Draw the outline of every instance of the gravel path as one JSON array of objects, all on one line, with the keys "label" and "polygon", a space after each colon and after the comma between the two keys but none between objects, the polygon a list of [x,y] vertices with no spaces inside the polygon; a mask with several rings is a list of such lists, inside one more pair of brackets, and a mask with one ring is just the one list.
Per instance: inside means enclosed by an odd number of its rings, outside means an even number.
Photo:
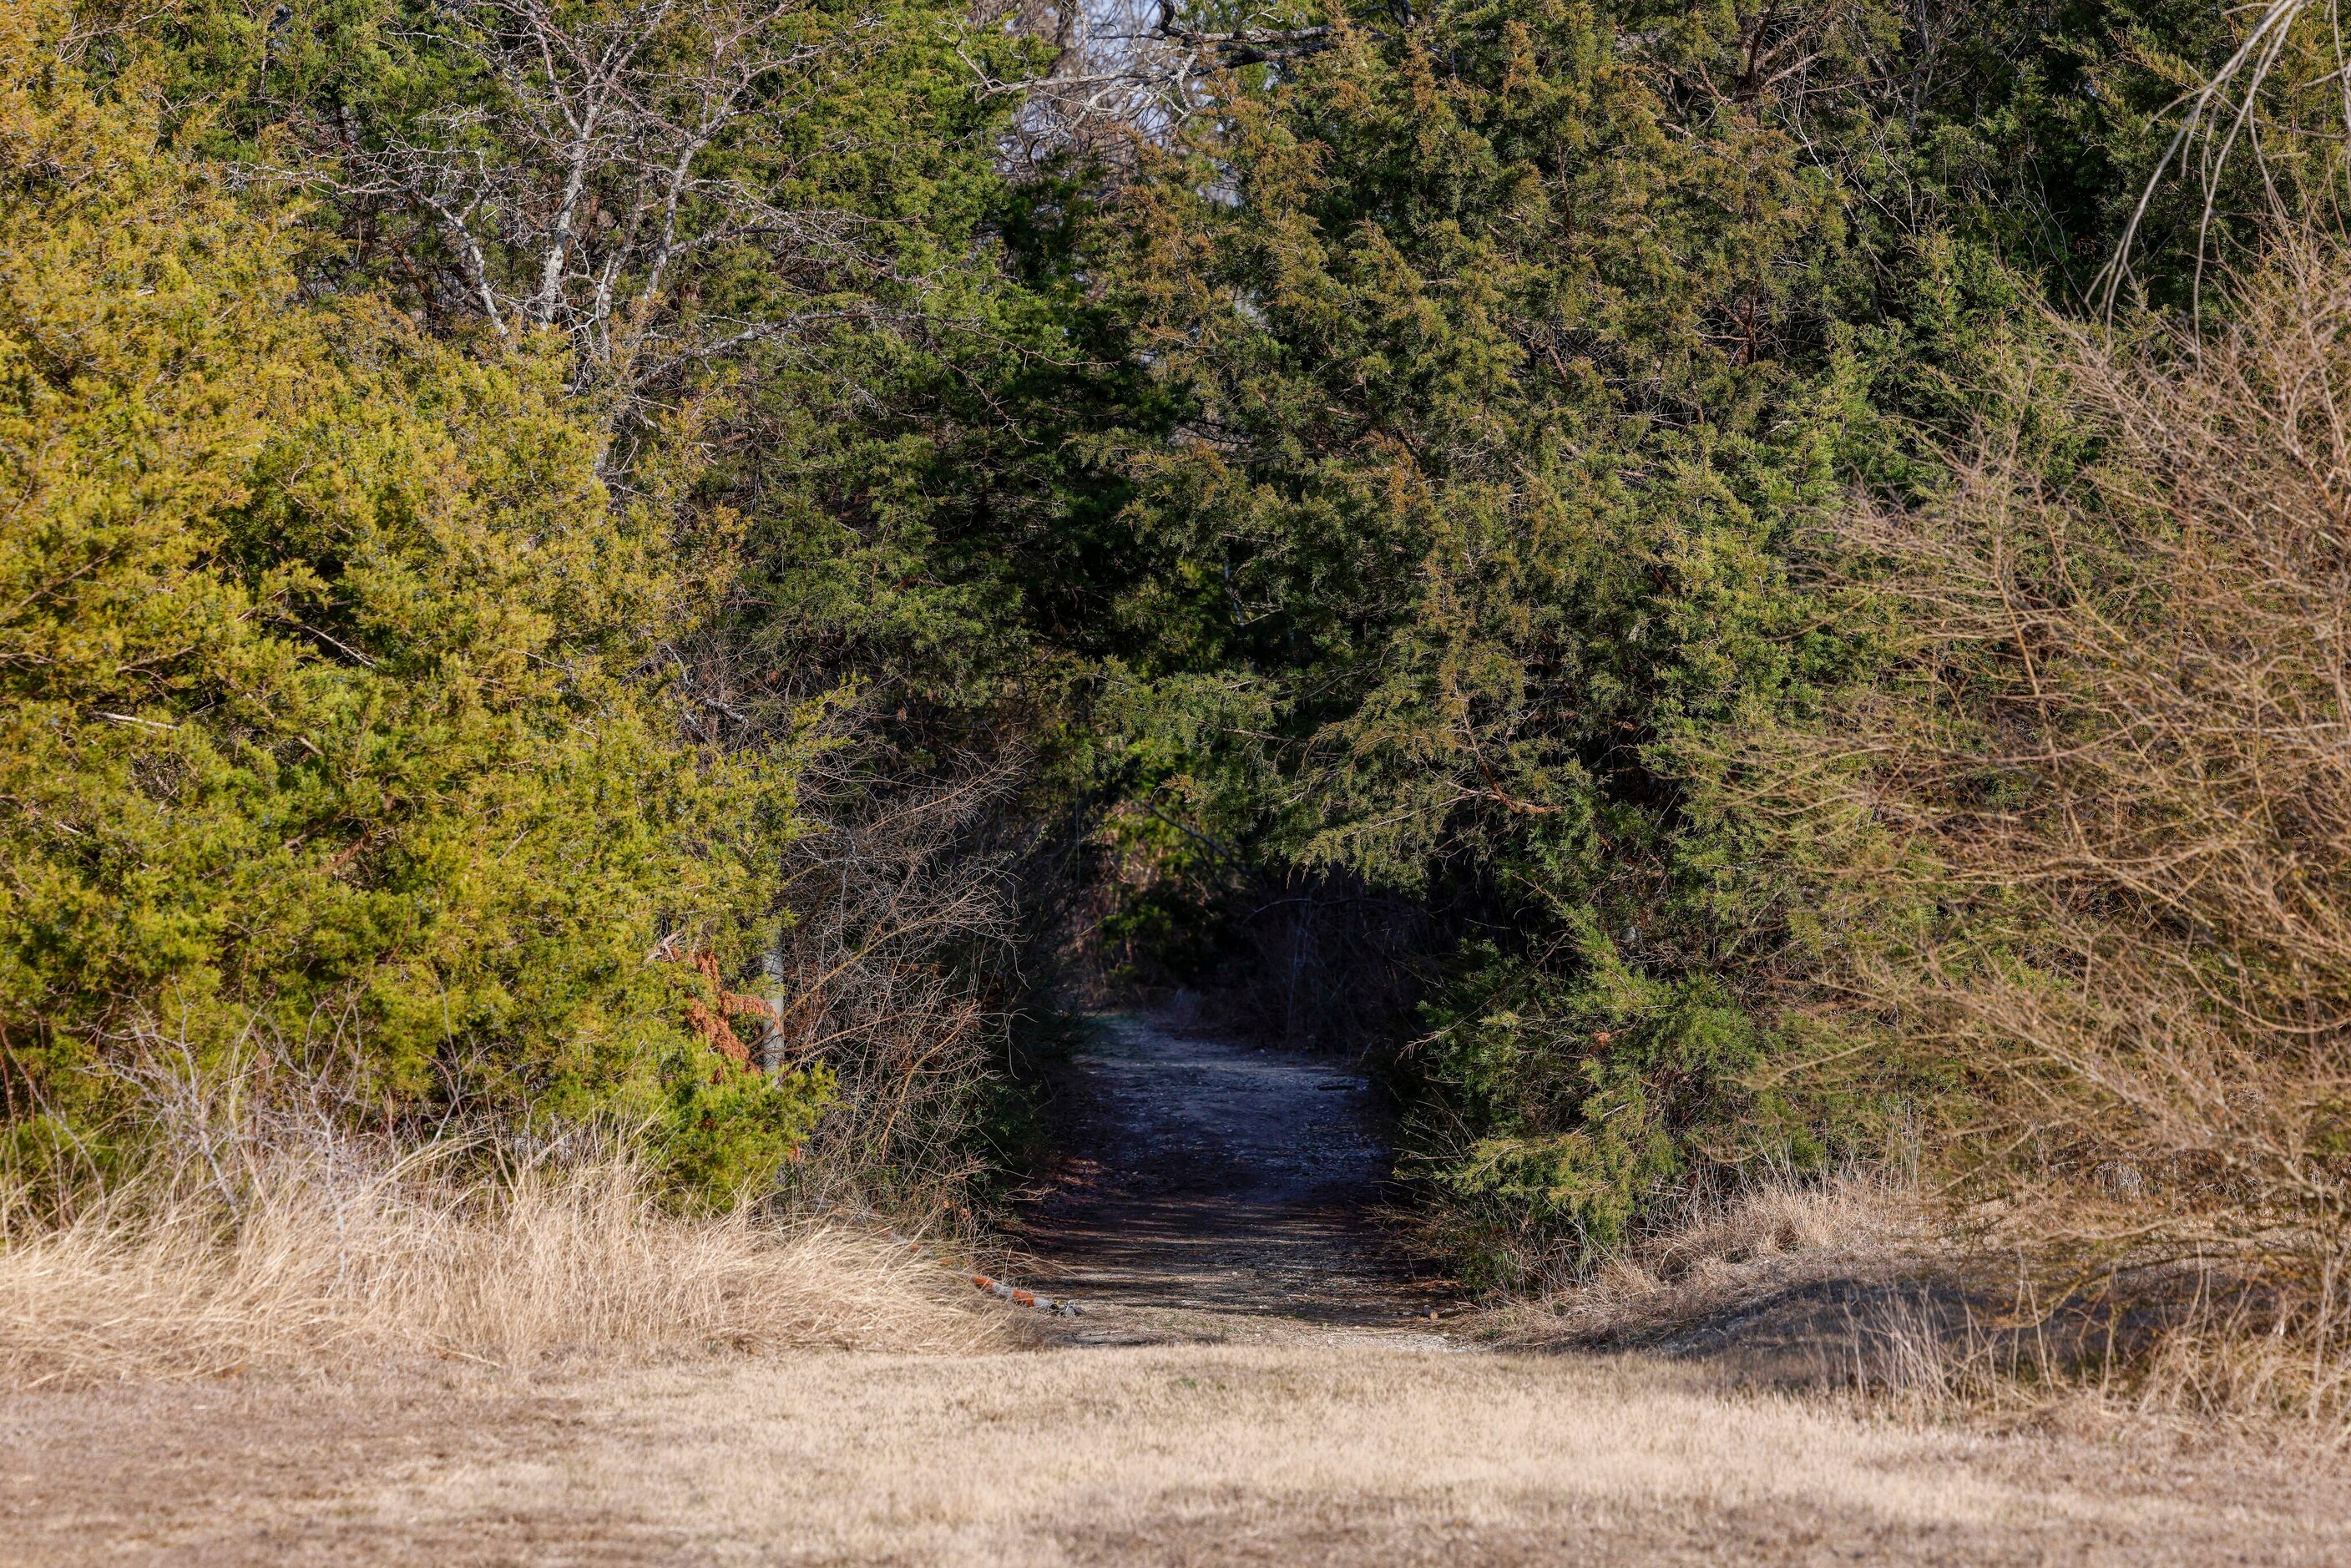
[{"label": "gravel path", "polygon": [[1206,1031],[1178,1030],[1145,1018],[1102,1019],[1096,1040],[1073,1059],[1066,1084],[1068,1153],[1051,1179],[1022,1203],[1023,1268],[1040,1289],[1076,1299],[1086,1309],[1071,1336],[1090,1343],[1253,1337],[1249,1319],[1372,1328],[1425,1319],[1443,1298],[1374,1218],[1390,1162],[1372,1085],[1359,1073],[1328,1061],[1240,1045]]}]

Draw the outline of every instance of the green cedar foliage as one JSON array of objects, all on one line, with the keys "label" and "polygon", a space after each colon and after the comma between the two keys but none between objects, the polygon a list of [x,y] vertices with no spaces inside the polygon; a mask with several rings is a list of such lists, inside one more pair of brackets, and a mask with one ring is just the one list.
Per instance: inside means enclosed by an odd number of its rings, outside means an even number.
[{"label": "green cedar foliage", "polygon": [[[2242,35],[2210,8],[2170,4],[1928,5],[1464,0],[1426,7],[1335,10],[1327,37],[1223,81],[1217,104],[1125,198],[1106,250],[1132,361],[1162,389],[1170,422],[1126,446],[1130,521],[1172,568],[1124,596],[1113,757],[1157,809],[1128,830],[1213,889],[1227,874],[1207,840],[1409,892],[1437,917],[1443,972],[1401,1065],[1416,1095],[1416,1165],[1461,1221],[1466,1249],[1494,1266],[1614,1241],[1701,1162],[1821,1159],[1879,1145],[1934,1071],[1810,1071],[1801,998],[1834,935],[1802,904],[1815,843],[1735,801],[1715,758],[1726,735],[1807,720],[1883,656],[1887,607],[1816,589],[1816,536],[1860,494],[1896,508],[1931,500],[1948,483],[1941,454],[1999,418],[2006,367],[2049,305],[2079,306],[2114,258],[2179,120],[2175,100],[2230,56]],[[2197,255],[2222,262],[2276,210],[2322,212],[2341,199],[2332,52],[2316,13],[2296,30],[2262,95],[2265,156],[2216,164],[2210,233],[2197,180],[2158,183],[2130,255],[2132,287],[2171,307],[2194,299]]]},{"label": "green cedar foliage", "polygon": [[[1727,6],[1664,13],[1552,1],[1336,17],[1328,47],[1247,82],[1123,205],[1119,272],[1135,355],[1168,392],[1175,428],[1129,457],[1135,525],[1181,563],[1120,606],[1159,714],[1213,673],[1213,703],[1267,716],[1218,723],[1208,748],[1174,747],[1160,787],[1253,819],[1259,848],[1418,893],[1454,932],[1450,966],[1405,1065],[1420,1085],[1419,1167],[1499,1255],[1553,1237],[1607,1242],[1696,1161],[1759,1149],[1811,1159],[1866,1133],[1858,1112],[1782,1115],[1750,1087],[1777,1046],[1764,991],[1785,950],[1784,915],[1689,789],[1688,742],[1763,713],[1809,709],[1867,653],[1790,574],[1791,545],[1861,484],[1900,497],[1933,486],[1936,466],[1909,429],[1964,406],[1965,385],[2031,287],[1948,218],[1981,193],[1917,190],[1954,155],[1933,126],[1892,119],[1866,84],[1903,37],[1891,15],[1849,5],[1756,16]],[[1888,221],[1886,187],[1911,187],[1915,221]],[[1165,748],[1163,718],[1128,749]],[[1254,766],[1231,755],[1254,732]]]},{"label": "green cedar foliage", "polygon": [[[657,434],[670,410],[694,410],[687,518],[703,522],[697,563],[726,584],[727,612],[688,653],[726,706],[706,715],[743,745],[790,735],[808,701],[857,688],[920,767],[967,747],[987,751],[1062,727],[1060,706],[1075,668],[1100,652],[1105,604],[1137,571],[1116,522],[1122,486],[1098,454],[1098,431],[1124,423],[1137,380],[1101,348],[1103,328],[1067,240],[1088,199],[1075,176],[1008,183],[1001,166],[1017,99],[976,89],[976,75],[1013,79],[1040,61],[1035,43],[938,0],[857,7],[595,0],[543,6],[331,0],[262,16],[241,5],[190,0],[155,26],[174,102],[206,106],[190,131],[212,154],[298,170],[337,242],[305,257],[314,287],[376,290],[441,333],[479,329],[485,285],[507,317],[543,319],[567,331],[582,402],[615,432],[610,475],[632,484],[640,462],[678,462],[677,444]],[[587,60],[626,57],[597,137],[580,142],[551,94],[582,104],[599,89]],[[571,152],[584,150],[563,281],[551,305],[540,294],[550,236],[572,181]],[[657,278],[652,267],[673,165],[691,172]],[[538,34],[587,48],[540,64]],[[452,214],[481,248],[480,271],[457,242]]]},{"label": "green cedar foliage", "polygon": [[209,169],[162,146],[142,73],[123,72],[102,99],[60,57],[55,10],[12,6],[0,40],[0,1069],[20,1157],[137,1135],[137,1082],[154,1073],[297,1071],[331,1083],[371,1119],[617,1120],[646,1127],[682,1187],[721,1197],[768,1172],[806,1130],[827,1092],[820,1075],[762,1081],[713,1052],[686,1024],[698,977],[649,957],[664,926],[735,951],[760,902],[752,872],[792,828],[792,755],[716,760],[684,746],[661,689],[643,677],[651,635],[685,610],[661,521],[613,505],[596,476],[599,439],[565,404],[559,360],[545,352],[437,346],[366,297],[308,306],[292,289],[298,211],[242,202]]}]

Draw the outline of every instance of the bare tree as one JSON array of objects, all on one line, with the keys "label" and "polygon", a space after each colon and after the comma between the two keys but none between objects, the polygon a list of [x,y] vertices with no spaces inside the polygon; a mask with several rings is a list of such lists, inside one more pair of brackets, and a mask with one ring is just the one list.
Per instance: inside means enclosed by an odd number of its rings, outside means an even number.
[{"label": "bare tree", "polygon": [[[413,36],[473,72],[472,90],[405,123],[360,125],[349,111],[306,126],[331,193],[382,214],[407,214],[425,230],[403,257],[434,310],[476,319],[504,337],[540,329],[561,332],[573,349],[577,390],[610,395],[618,422],[657,388],[756,342],[806,340],[844,319],[878,314],[891,285],[904,283],[889,222],[838,205],[787,199],[778,193],[808,189],[808,164],[845,149],[825,101],[891,42],[879,15],[833,12],[799,0],[641,0],[580,5],[545,0],[448,0],[435,33]],[[700,286],[724,266],[730,278],[724,293]]]},{"label": "bare tree", "polygon": [[1329,25],[1281,26],[1270,10],[1210,31],[1193,25],[1175,0],[1028,0],[1008,14],[1008,25],[1051,43],[1054,57],[1043,75],[999,78],[976,60],[971,64],[985,93],[1019,96],[1021,101],[1009,152],[1015,163],[1035,167],[1071,154],[1119,164],[1140,144],[1167,141],[1191,116],[1214,103],[1214,78],[1244,66],[1277,62],[1320,51],[1332,41]]}]

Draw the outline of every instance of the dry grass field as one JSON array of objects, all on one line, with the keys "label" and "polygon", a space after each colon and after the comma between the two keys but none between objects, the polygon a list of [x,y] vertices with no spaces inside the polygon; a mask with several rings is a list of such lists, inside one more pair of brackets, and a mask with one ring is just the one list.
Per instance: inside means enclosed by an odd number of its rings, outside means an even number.
[{"label": "dry grass field", "polygon": [[1086,1303],[1074,1320],[1014,1312],[908,1246],[846,1233],[664,1215],[614,1166],[520,1176],[494,1190],[289,1166],[258,1185],[234,1226],[164,1204],[16,1235],[0,1274],[0,1564],[144,1563],[1543,1564],[1567,1563],[2335,1563],[2351,1561],[2351,1462],[2321,1426],[2175,1424],[2093,1402],[2042,1404],[2018,1422],[1823,1385],[1792,1392],[1728,1354],[1690,1354],[1678,1323],[1736,1321],[1756,1302],[1888,1274],[1917,1240],[1895,1193],[1863,1183],[1756,1194],[1694,1212],[1685,1232],[1546,1308],[1428,1319],[1429,1289],[1365,1220],[1366,1099],[1343,1070],[1173,1031],[1126,1026],[1079,1063],[1096,1092],[1062,1179],[1031,1203],[1022,1276]]},{"label": "dry grass field", "polygon": [[1830,1403],[1725,1392],[1708,1374],[1649,1360],[1463,1352],[1434,1334],[1278,1327],[1256,1343],[1052,1348],[966,1356],[817,1352],[505,1375],[456,1364],[340,1380],[235,1380],[19,1396],[0,1414],[0,1561],[28,1564],[86,1563],[673,1563],[1156,1564],[1685,1563],[2332,1563],[2351,1560],[2351,1493],[2339,1456],[2241,1443],[2189,1448],[2147,1430],[1995,1432],[1889,1421]]}]

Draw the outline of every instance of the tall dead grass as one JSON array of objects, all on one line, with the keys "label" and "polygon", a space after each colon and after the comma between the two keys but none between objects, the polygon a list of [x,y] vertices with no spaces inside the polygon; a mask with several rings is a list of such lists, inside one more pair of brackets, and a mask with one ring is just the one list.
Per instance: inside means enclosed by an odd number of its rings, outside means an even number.
[{"label": "tall dead grass", "polygon": [[1697,1186],[1685,1195],[1677,1216],[1623,1249],[1599,1259],[1528,1303],[1507,1310],[1500,1319],[1501,1337],[1515,1343],[1575,1343],[1598,1344],[1656,1338],[1707,1319],[1734,1315],[1795,1289],[1829,1281],[1879,1282],[1940,1249],[1940,1234],[1915,1182],[1896,1174],[1855,1167],[1816,1180],[1776,1170],[1735,1186]]},{"label": "tall dead grass", "polygon": [[2230,1276],[2188,1276],[2176,1294],[2037,1302],[2031,1274],[2017,1279],[2011,1301],[1955,1296],[1923,1287],[1877,1295],[1848,1312],[1838,1356],[1823,1360],[1827,1376],[1882,1408],[1932,1420],[1959,1408],[2043,1422],[2053,1416],[2095,1420],[2127,1415],[2201,1437],[2219,1427],[2275,1437],[2282,1427],[2297,1428],[2296,1439],[2338,1454],[2350,1448],[2351,1369],[2327,1342],[2314,1342],[2294,1315],[2277,1312]]},{"label": "tall dead grass", "polygon": [[1536,1298],[1501,1309],[1489,1322],[1492,1337],[1507,1347],[1657,1345],[1704,1354],[1742,1378],[1855,1396],[1871,1409],[1931,1422],[1962,1410],[2017,1420],[2100,1424],[2124,1415],[2201,1434],[2221,1426],[2273,1433],[2283,1416],[2335,1452],[2351,1446],[2351,1426],[2336,1418],[2351,1403],[2351,1365],[2233,1275],[2180,1266],[2098,1292],[2049,1295],[2030,1255],[1989,1256],[1955,1234],[1913,1173],[1855,1166],[1816,1180],[1772,1171],[1739,1186],[1695,1186],[1676,1218]]},{"label": "tall dead grass", "polygon": [[814,779],[822,812],[792,847],[782,894],[795,912],[758,977],[758,1063],[770,1071],[822,1064],[838,1093],[771,1193],[750,1193],[728,1213],[682,1212],[662,1202],[643,1137],[611,1129],[547,1136],[454,1107],[443,1127],[392,1127],[338,1072],[256,1028],[236,1062],[200,1065],[161,1030],[126,1035],[99,1100],[128,1107],[116,1129],[148,1153],[129,1176],[79,1147],[79,1134],[54,1118],[43,1124],[57,1153],[37,1176],[0,1168],[0,1385],[199,1374],[256,1364],[317,1365],[413,1352],[505,1365],[569,1353],[859,1346],[915,1351],[973,1349],[1001,1339],[999,1321],[969,1302],[967,1284],[908,1243],[875,1234],[873,1215],[925,1233],[967,1223],[976,1129],[993,1087],[1010,915],[1005,858],[992,836],[1012,771],[974,767],[955,779],[871,799],[839,779]]},{"label": "tall dead grass", "polygon": [[0,1206],[0,1384],[29,1385],[217,1374],[250,1366],[317,1367],[417,1353],[506,1366],[574,1352],[673,1353],[824,1346],[963,1351],[991,1342],[994,1320],[968,1309],[945,1271],[905,1245],[838,1228],[778,1225],[744,1207],[724,1216],[674,1214],[658,1204],[636,1163],[611,1151],[537,1159],[486,1176],[450,1153],[391,1160],[355,1158],[350,1148],[273,1149],[241,1172],[233,1188],[159,1174],[83,1205],[67,1218],[36,1218],[21,1201]]}]

